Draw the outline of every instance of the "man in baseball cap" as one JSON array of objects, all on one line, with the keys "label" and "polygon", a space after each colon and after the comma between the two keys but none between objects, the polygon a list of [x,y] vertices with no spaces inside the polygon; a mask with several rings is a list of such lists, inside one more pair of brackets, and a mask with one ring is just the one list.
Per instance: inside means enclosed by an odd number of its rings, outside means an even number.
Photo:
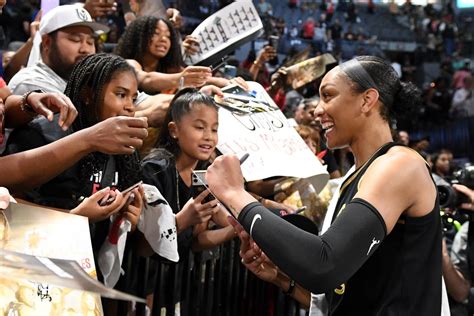
[{"label": "man in baseball cap", "polygon": [[88,55],[96,53],[95,42],[95,38],[98,33],[110,31],[108,27],[98,23],[93,20],[87,10],[77,5],[63,5],[55,8],[50,11],[42,18],[39,30],[36,34],[28,63],[28,67],[20,71],[10,80],[9,85],[10,89],[16,94],[22,94],[28,91],[39,89],[50,92],[63,92],[71,72],[77,61]]},{"label": "man in baseball cap", "polygon": [[[108,27],[95,22],[84,8],[77,5],[63,5],[53,9],[43,16],[38,32],[36,33],[28,65],[13,76],[8,85],[14,95],[23,95],[31,91],[37,91],[63,93],[66,87],[69,78],[76,63],[86,56],[96,53],[95,40],[97,32],[108,32]],[[57,123],[59,116],[55,114],[53,124],[41,117],[35,119],[30,124],[40,131],[46,141],[51,142],[63,137],[64,133]]]}]

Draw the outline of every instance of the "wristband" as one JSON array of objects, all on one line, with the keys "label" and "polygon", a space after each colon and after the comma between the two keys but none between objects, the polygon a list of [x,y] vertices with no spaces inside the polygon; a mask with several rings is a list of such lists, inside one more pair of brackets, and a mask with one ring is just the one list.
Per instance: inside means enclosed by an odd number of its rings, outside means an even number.
[{"label": "wristband", "polygon": [[292,279],[290,279],[289,287],[288,290],[283,292],[284,294],[288,296],[292,296],[292,295],[294,292],[296,284],[294,280]]},{"label": "wristband", "polygon": [[28,102],[28,97],[33,93],[43,93],[43,91],[41,90],[32,90],[23,94],[21,101],[20,108],[22,111],[31,114],[37,114],[35,110],[33,108]]}]

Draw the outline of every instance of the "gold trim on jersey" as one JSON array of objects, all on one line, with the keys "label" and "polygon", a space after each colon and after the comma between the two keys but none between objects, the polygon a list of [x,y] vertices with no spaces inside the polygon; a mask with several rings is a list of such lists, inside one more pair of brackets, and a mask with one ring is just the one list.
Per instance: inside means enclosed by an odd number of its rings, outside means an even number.
[{"label": "gold trim on jersey", "polygon": [[390,143],[386,143],[377,149],[365,163],[360,167],[344,182],[339,191],[340,196],[341,196],[343,192],[347,187],[350,183],[351,184],[354,179],[360,172],[382,148],[383,148],[388,144],[393,142],[388,142]]},{"label": "gold trim on jersey", "polygon": [[342,213],[346,206],[345,202],[341,207],[338,213],[337,212],[336,218]]},{"label": "gold trim on jersey", "polygon": [[[388,142],[375,151],[370,158],[347,179],[343,184],[340,189],[339,194],[342,195],[342,192],[351,184],[354,179],[367,164],[384,146],[388,144]],[[415,150],[411,148],[407,147],[404,147],[414,152],[424,161],[426,165],[430,168],[430,166],[428,162]],[[359,180],[357,187],[357,190],[359,190],[362,180],[365,175],[365,173]]]},{"label": "gold trim on jersey", "polygon": [[415,150],[409,147],[405,147],[408,149],[416,153],[425,163],[429,169],[431,169],[430,164],[426,161],[427,160],[422,157],[424,156],[421,156],[421,154]]},{"label": "gold trim on jersey", "polygon": [[354,179],[358,175],[365,165],[365,164],[357,170],[344,182],[339,191],[339,195],[341,196],[344,191]]}]

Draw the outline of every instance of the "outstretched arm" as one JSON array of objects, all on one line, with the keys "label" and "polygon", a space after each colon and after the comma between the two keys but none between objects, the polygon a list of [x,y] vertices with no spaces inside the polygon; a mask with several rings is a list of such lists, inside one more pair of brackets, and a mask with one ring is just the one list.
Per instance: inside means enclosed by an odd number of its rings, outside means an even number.
[{"label": "outstretched arm", "polygon": [[[405,154],[394,157],[385,157],[378,162],[374,162],[366,173],[358,194],[343,210],[326,233],[321,236],[316,236],[299,229],[270,212],[255,200],[243,187],[243,180],[237,157],[225,155],[217,158],[208,170],[206,177],[211,190],[233,213],[249,234],[274,263],[298,283],[313,293],[321,293],[334,288],[344,282],[358,270],[380,244],[396,223],[399,217],[404,211],[413,209],[428,212],[432,210],[436,196],[436,191],[426,168],[420,158],[415,158]],[[425,201],[428,196],[427,206],[421,204],[416,196],[421,196]],[[407,184],[419,188],[427,188],[423,190],[407,190]],[[380,191],[381,181],[385,187]],[[386,183],[385,179],[391,179],[390,183]],[[420,216],[424,214],[409,214]]]},{"label": "outstretched arm", "polygon": [[46,117],[51,122],[53,119],[54,113],[59,113],[59,119],[58,123],[63,130],[67,130],[77,116],[77,110],[67,96],[61,93],[47,93],[29,92],[23,96],[15,95],[10,95],[5,101],[5,126],[11,128],[18,127],[26,124],[39,115]]},{"label": "outstretched arm", "polygon": [[136,148],[140,148],[143,140],[147,134],[147,123],[146,118],[113,117],[54,142],[38,148],[0,158],[0,186],[4,186],[13,191],[18,191],[33,188],[48,181],[65,170],[71,167],[84,156],[92,152],[98,151],[110,154],[132,154]]},{"label": "outstretched arm", "polygon": [[201,66],[188,66],[178,73],[172,73],[172,74],[153,71],[144,71],[141,65],[136,61],[130,59],[126,61],[135,68],[137,75],[139,86],[139,88],[148,93],[155,93],[158,91],[162,91],[176,89],[187,86],[202,87],[212,75],[210,68]]}]

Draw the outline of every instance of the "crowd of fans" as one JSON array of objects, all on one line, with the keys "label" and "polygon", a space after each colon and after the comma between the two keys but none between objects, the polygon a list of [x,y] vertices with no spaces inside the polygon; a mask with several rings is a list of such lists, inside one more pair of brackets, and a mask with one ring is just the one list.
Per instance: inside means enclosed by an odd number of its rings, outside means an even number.
[{"label": "crowd of fans", "polygon": [[[144,188],[140,186],[122,195],[121,191],[141,180],[157,187],[176,215],[176,232],[181,262],[174,264],[153,252],[127,247],[125,264],[147,260],[149,280],[145,285],[135,281],[139,266],[126,268],[130,273],[123,276],[113,286],[124,291],[147,294],[148,307],[152,310],[162,286],[173,287],[189,266],[191,252],[215,247],[235,237],[234,229],[227,223],[225,210],[215,201],[204,201],[207,191],[192,199],[191,176],[193,169],[205,169],[214,158],[217,144],[218,115],[211,96],[223,94],[219,89],[235,82],[247,88],[245,81],[259,81],[287,117],[292,119],[297,131],[311,150],[326,167],[332,179],[345,175],[354,162],[352,154],[347,149],[329,150],[325,146],[322,128],[313,118],[319,99],[319,80],[295,90],[287,87],[278,80],[278,67],[299,52],[301,39],[310,44],[310,57],[331,52],[341,63],[343,41],[376,44],[376,36],[364,27],[360,12],[363,8],[370,17],[380,9],[370,0],[364,7],[356,6],[352,0],[335,4],[332,0],[312,1],[287,1],[288,10],[308,11],[313,15],[290,26],[282,17],[275,17],[272,4],[264,0],[255,3],[264,25],[266,38],[277,37],[277,44],[250,51],[246,59],[229,58],[226,63],[236,69],[236,75],[228,75],[225,66],[216,70],[209,67],[185,65],[183,55],[196,53],[197,40],[191,37],[180,13],[189,11],[188,4],[171,1],[171,8],[156,9],[155,14],[143,14],[147,0],[131,0],[129,4],[87,0],[81,4],[68,5],[71,1],[62,1],[63,5],[43,15],[38,1],[9,0],[0,19],[0,45],[2,49],[2,77],[0,87],[0,154],[0,186],[5,186],[17,197],[43,206],[64,209],[89,218],[94,255],[98,252],[108,233],[111,215],[121,213],[131,224],[130,240],[140,249],[151,249],[137,228],[143,205]],[[413,5],[409,0],[399,8],[392,0],[388,10],[399,23],[425,38],[419,44],[424,53],[385,54],[400,78],[420,84],[423,91],[423,105],[400,116],[398,126],[414,128],[418,119],[428,128],[474,116],[474,86],[471,60],[462,57],[463,29],[450,2],[441,10],[430,4],[423,7]],[[411,139],[408,131],[394,131],[394,139],[423,155],[438,180],[450,183],[456,171],[465,166],[456,163],[449,148],[430,153],[429,139]],[[456,308],[462,309],[468,294],[458,289],[471,285],[468,269],[459,258],[464,246],[455,241],[456,232],[448,225],[446,254],[452,247],[454,260],[445,255],[442,268],[451,269],[445,275],[448,291]],[[253,196],[269,208],[294,212],[295,208],[284,203],[288,192],[273,193],[274,181],[270,180],[247,184]],[[421,61],[440,61],[439,75],[428,82],[422,82],[415,76]],[[201,15],[209,15],[228,3],[211,0],[192,3]],[[325,211],[306,214],[320,226]],[[446,209],[447,213],[463,223],[467,220],[453,209]],[[116,301],[104,302],[105,312],[114,313]],[[287,55],[282,54],[285,39],[292,46]],[[452,267],[461,273],[452,278]],[[82,20],[77,19],[76,11],[81,13]],[[111,196],[114,202],[104,204]]]}]

